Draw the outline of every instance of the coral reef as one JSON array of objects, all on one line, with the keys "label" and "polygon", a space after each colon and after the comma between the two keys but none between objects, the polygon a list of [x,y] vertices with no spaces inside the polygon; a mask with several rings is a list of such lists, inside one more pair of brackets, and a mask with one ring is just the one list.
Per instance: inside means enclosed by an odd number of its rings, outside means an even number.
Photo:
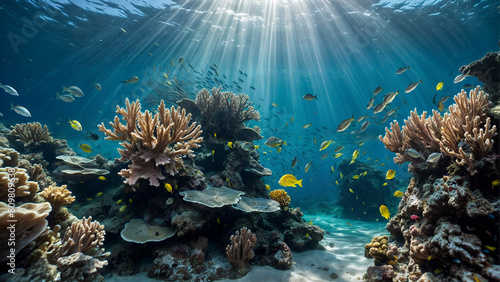
[{"label": "coral reef", "polygon": [[113,131],[105,127],[103,122],[99,126],[99,130],[105,133],[107,137],[104,139],[123,141],[119,144],[125,149],[118,149],[123,161],[131,160],[132,164],[128,168],[121,171],[120,175],[126,178],[125,183],[133,185],[141,178],[149,180],[150,185],[159,186],[159,180],[165,179],[163,172],[173,176],[178,172],[178,168],[183,166],[182,156],[192,156],[192,149],[199,147],[198,143],[202,142],[201,127],[195,123],[189,125],[191,114],[186,115],[185,110],[180,108],[166,109],[162,100],[158,108],[158,113],[154,115],[147,110],[143,114],[138,100],[132,104],[126,98],[126,108],[117,107],[116,113],[121,115],[127,124],[122,124],[119,117],[115,116],[114,123],[110,122]]},{"label": "coral reef", "polygon": [[250,230],[245,227],[243,227],[233,235],[231,235],[230,239],[231,243],[226,247],[226,254],[228,259],[230,263],[234,268],[240,272],[246,273],[248,270],[246,267],[249,261],[254,255],[253,249],[255,246],[257,239],[256,235],[252,234],[251,230]]},{"label": "coral reef", "polygon": [[19,141],[23,142],[25,146],[35,145],[39,143],[48,141],[50,137],[50,133],[48,128],[46,125],[42,126],[38,121],[33,123],[21,124],[17,124],[11,127],[10,135],[14,136]]},{"label": "coral reef", "polygon": [[283,208],[289,205],[291,200],[291,197],[287,195],[287,193],[286,191],[282,189],[277,189],[279,190],[274,190],[269,193],[270,198],[278,202],[282,208]]},{"label": "coral reef", "polygon": [[60,186],[50,186],[46,188],[41,192],[40,191],[40,195],[48,201],[54,209],[57,209],[65,205],[71,204],[71,203],[75,201],[75,197],[70,195],[73,193],[67,189],[67,185],[64,185]]},{"label": "coral reef", "polygon": [[16,167],[18,164],[19,153],[16,150],[9,148],[0,147],[0,167]]},{"label": "coral reef", "polygon": [[61,273],[61,279],[64,281],[94,281],[99,280],[98,277],[100,276],[98,270],[102,268],[109,263],[106,260],[102,261],[95,258],[91,256],[78,252],[79,253],[74,253],[68,256],[58,258],[57,262],[57,266]]},{"label": "coral reef", "polygon": [[38,183],[29,180],[29,176],[27,173],[26,169],[15,167],[0,167],[0,200],[6,202],[8,198],[12,199],[15,197],[25,197],[27,196],[34,197],[35,193],[39,191]]},{"label": "coral reef", "polygon": [[460,67],[459,71],[464,74],[477,77],[479,81],[484,82],[483,90],[491,95],[491,99],[495,104],[500,98],[500,51],[498,52],[490,52],[486,54],[482,58],[467,65]]},{"label": "coral reef", "polygon": [[[413,111],[402,131],[396,123],[392,123],[392,132],[386,129],[386,136],[380,139],[390,151],[396,152],[395,163],[411,161],[410,169],[414,171],[413,176],[399,204],[398,211],[389,221],[386,228],[392,235],[382,243],[378,238],[365,246],[368,255],[375,258],[375,266],[368,269],[367,278],[372,281],[393,280],[397,281],[408,280],[414,281],[497,280],[499,259],[497,248],[500,226],[500,203],[494,183],[499,179],[500,156],[492,153],[493,139],[496,135],[496,125],[491,125],[491,119],[486,115],[489,106],[488,95],[476,88],[470,91],[469,98],[463,89],[454,99],[456,104],[449,106],[449,112],[442,117],[435,110],[432,117],[427,118],[425,112],[420,117]],[[437,166],[425,160],[433,153],[442,153],[445,157],[441,157]]]},{"label": "coral reef", "polygon": [[476,164],[489,153],[493,146],[493,139],[496,135],[496,125],[490,126],[490,118],[486,116],[489,105],[488,94],[478,88],[470,91],[469,95],[463,90],[454,97],[455,104],[449,107],[450,113],[446,113],[443,118],[437,111],[433,110],[433,116],[427,118],[425,110],[419,117],[415,111],[411,113],[409,120],[405,120],[402,132],[397,121],[391,124],[392,133],[387,127],[385,137],[378,136],[389,151],[396,152],[395,163],[413,162],[409,167],[410,171],[417,169],[425,169],[432,166],[428,159],[431,154],[439,152],[454,158],[457,164],[468,167],[468,171],[472,175],[476,173]]}]

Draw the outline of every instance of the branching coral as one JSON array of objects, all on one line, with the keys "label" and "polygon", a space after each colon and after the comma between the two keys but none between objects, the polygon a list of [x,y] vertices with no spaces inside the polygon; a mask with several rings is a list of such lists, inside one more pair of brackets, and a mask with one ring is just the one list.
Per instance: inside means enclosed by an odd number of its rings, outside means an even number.
[{"label": "branching coral", "polygon": [[257,241],[256,235],[252,234],[251,230],[250,230],[245,227],[243,227],[233,235],[231,235],[230,239],[231,243],[226,247],[226,254],[231,265],[235,268],[241,271],[245,272],[248,261],[252,258],[254,254],[253,249]]},{"label": "branching coral", "polygon": [[70,195],[73,193],[67,189],[67,185],[63,185],[59,187],[55,186],[50,186],[44,189],[40,194],[43,197],[55,208],[53,209],[57,209],[61,206],[70,204],[75,201],[75,197]]},{"label": "branching coral", "polygon": [[126,123],[122,124],[119,117],[115,116],[114,123],[109,122],[114,131],[106,128],[103,122],[97,127],[108,136],[105,139],[123,141],[119,144],[125,149],[118,149],[123,161],[131,160],[132,164],[126,169],[122,170],[119,174],[126,178],[125,182],[132,185],[136,183],[140,178],[148,179],[151,185],[159,187],[159,180],[164,180],[163,169],[170,175],[174,175],[178,172],[178,168],[183,166],[182,157],[187,156],[193,156],[192,148],[197,148],[202,140],[201,133],[201,126],[194,123],[189,124],[191,114],[186,115],[185,109],[171,107],[171,109],[166,109],[162,100],[158,108],[158,113],[154,115],[147,110],[143,114],[138,100],[132,104],[126,98],[126,108],[117,107],[117,113],[123,116]]},{"label": "branching coral", "polygon": [[11,127],[10,135],[15,137],[19,140],[25,143],[25,146],[38,143],[45,141],[48,141],[50,137],[50,133],[48,128],[45,124],[43,127],[40,123],[37,122],[33,123],[21,124],[17,124]]},{"label": "branching coral", "polygon": [[[470,91],[469,95],[463,90],[454,97],[455,104],[449,107],[450,113],[446,113],[443,119],[437,111],[433,111],[433,117],[426,117],[427,112],[423,112],[422,116],[417,115],[416,110],[411,113],[409,120],[405,120],[405,125],[401,131],[397,122],[391,124],[392,133],[387,127],[385,137],[379,136],[380,140],[384,143],[387,149],[396,153],[394,163],[402,163],[409,161],[417,163],[422,162],[431,154],[439,151],[449,156],[456,158],[456,162],[461,165],[467,165],[471,175],[475,174],[475,164],[482,158],[488,155],[493,146],[493,137],[497,135],[495,125],[490,126],[490,118],[485,115],[489,106],[488,95],[477,88]],[[422,157],[416,157],[410,152],[416,152]]]},{"label": "branching coral", "polygon": [[90,254],[98,248],[103,245],[104,237],[105,235],[104,226],[99,224],[97,221],[91,222],[92,218],[90,216],[87,220],[85,217],[83,219],[72,223],[71,227],[67,229],[61,244],[57,251],[57,257],[69,256],[70,255],[79,252],[86,254]]},{"label": "branching coral", "polygon": [[208,131],[216,133],[220,136],[227,138],[233,137],[234,133],[240,124],[246,121],[253,120],[260,121],[260,114],[252,105],[247,94],[235,94],[231,92],[221,92],[220,89],[213,88],[210,96],[208,89],[202,89],[196,97],[195,102],[200,110],[204,122],[204,126]]},{"label": "branching coral", "polygon": [[282,189],[277,189],[279,190],[274,190],[269,193],[270,198],[278,202],[282,208],[287,206],[290,204],[291,198],[291,197],[287,195],[287,192]]}]

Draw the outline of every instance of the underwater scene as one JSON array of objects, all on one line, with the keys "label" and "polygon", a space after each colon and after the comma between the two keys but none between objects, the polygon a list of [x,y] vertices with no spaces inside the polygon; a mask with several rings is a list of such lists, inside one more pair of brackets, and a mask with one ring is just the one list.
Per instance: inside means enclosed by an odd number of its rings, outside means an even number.
[{"label": "underwater scene", "polygon": [[500,3],[492,0],[146,0],[13,0],[0,2],[0,257],[0,281],[459,281],[500,281],[500,156],[498,131],[500,116]]}]

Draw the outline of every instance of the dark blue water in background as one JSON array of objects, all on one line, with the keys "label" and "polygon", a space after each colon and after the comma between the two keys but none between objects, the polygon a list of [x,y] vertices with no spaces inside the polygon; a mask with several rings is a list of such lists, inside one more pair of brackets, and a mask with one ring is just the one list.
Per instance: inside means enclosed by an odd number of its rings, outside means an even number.
[{"label": "dark blue water in background", "polygon": [[[93,143],[84,137],[87,131],[97,132],[97,124],[112,121],[116,105],[123,106],[126,97],[132,100],[141,99],[151,91],[147,79],[161,79],[166,69],[176,69],[180,79],[193,82],[191,99],[200,89],[194,71],[189,74],[179,69],[178,59],[182,56],[198,70],[208,71],[211,64],[217,63],[220,76],[226,75],[228,84],[241,77],[241,92],[230,87],[223,90],[248,94],[261,115],[261,121],[250,124],[260,126],[264,139],[259,141],[262,163],[273,170],[273,176],[264,180],[274,188],[279,188],[277,181],[285,173],[293,172],[304,184],[303,188],[289,190],[293,198],[336,199],[334,180],[339,179],[338,170],[331,172],[331,166],[351,156],[354,150],[367,151],[359,160],[372,164],[382,171],[393,168],[401,179],[409,176],[406,166],[396,167],[392,162],[393,154],[385,150],[378,137],[394,118],[401,123],[415,107],[419,114],[437,108],[432,102],[433,95],[453,97],[465,83],[478,84],[476,78],[469,78],[458,84],[453,83],[459,67],[482,57],[486,52],[497,51],[500,32],[498,1],[328,1],[324,0],[210,1],[3,1],[0,5],[0,57],[0,82],[15,87],[21,96],[14,97],[0,91],[0,121],[7,125],[36,121],[47,124],[55,137],[67,139],[75,151],[84,156],[100,153],[109,158],[118,157],[115,143],[101,139]],[[400,106],[397,115],[391,117],[382,125],[373,124],[385,114],[373,115],[373,109],[366,110],[366,105],[377,85],[384,87],[374,103],[379,104],[385,94],[398,89],[401,94],[396,97],[390,109]],[[349,132],[360,129],[361,122],[340,133],[336,132],[337,124],[354,114],[356,118],[367,114],[371,123],[366,131],[357,135]],[[55,98],[57,92],[62,93],[61,85],[77,85],[86,95],[69,104]],[[263,144],[271,136],[281,137],[289,144],[279,153]],[[11,103],[28,108],[33,116],[28,119],[8,110]],[[413,92],[404,95],[405,86],[420,79],[424,82]],[[81,121],[83,132],[74,131],[68,124],[69,119]],[[88,143],[95,149],[88,155],[77,148],[79,143]],[[127,85],[117,82],[135,75],[139,77],[139,83]],[[332,159],[333,148],[344,145],[344,156]],[[334,141],[327,150],[319,152],[319,144],[330,139]],[[318,100],[306,101],[301,97],[307,93],[318,94]],[[401,75],[394,74],[397,68],[410,65],[410,69]],[[289,164],[294,156],[298,156],[298,163],[292,172]],[[306,174],[304,167],[310,160],[314,164]],[[443,90],[436,92],[436,84],[443,81]],[[94,88],[95,81],[102,85],[102,92]],[[320,159],[325,152],[330,154],[326,159]],[[306,129],[301,128],[308,123],[313,125]],[[453,103],[451,97],[444,105]]]}]

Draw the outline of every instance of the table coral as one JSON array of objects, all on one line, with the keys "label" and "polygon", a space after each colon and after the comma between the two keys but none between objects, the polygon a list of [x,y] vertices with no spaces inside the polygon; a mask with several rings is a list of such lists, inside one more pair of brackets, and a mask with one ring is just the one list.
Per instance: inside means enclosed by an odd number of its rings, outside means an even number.
[{"label": "table coral", "polygon": [[176,175],[179,167],[183,167],[182,156],[194,156],[192,148],[198,148],[200,143],[203,139],[201,135],[201,126],[194,123],[189,124],[191,117],[184,109],[171,107],[171,109],[167,109],[162,100],[158,108],[158,113],[154,115],[147,110],[143,114],[139,100],[131,103],[126,98],[126,108],[117,107],[117,113],[123,116],[126,124],[121,124],[119,116],[115,116],[114,123],[110,122],[113,131],[105,127],[103,122],[98,126],[100,131],[105,132],[107,140],[114,140],[123,141],[119,144],[125,149],[119,149],[122,161],[130,160],[132,164],[126,169],[122,170],[119,174],[126,178],[125,183],[132,185],[142,178],[149,180],[150,185],[159,186],[159,181],[164,179],[163,170],[170,175]]}]

